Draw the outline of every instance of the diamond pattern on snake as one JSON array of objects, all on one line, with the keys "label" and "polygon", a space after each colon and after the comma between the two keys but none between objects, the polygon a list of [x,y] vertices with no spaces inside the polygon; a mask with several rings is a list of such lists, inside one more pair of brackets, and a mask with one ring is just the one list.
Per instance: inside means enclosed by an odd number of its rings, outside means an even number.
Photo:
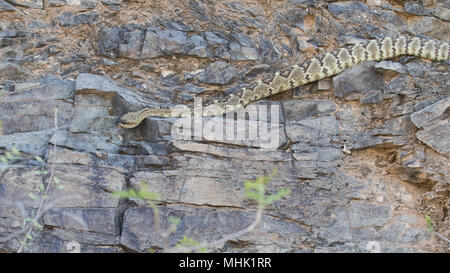
[{"label": "diamond pattern on snake", "polygon": [[[399,36],[395,37],[386,37],[382,39],[374,40],[370,40],[364,43],[360,43],[347,47],[341,48],[318,57],[307,60],[301,64],[292,66],[284,70],[274,73],[272,77],[265,82],[261,80],[253,82],[247,87],[242,89],[236,94],[232,94],[220,100],[214,101],[213,106],[211,111],[205,111],[201,114],[206,117],[219,115],[236,110],[249,104],[250,103],[287,90],[338,74],[345,70],[362,62],[371,61],[379,61],[393,58],[404,55],[416,56],[422,58],[437,61],[450,61],[450,48],[447,42],[431,40],[417,37]],[[145,108],[139,111],[127,113],[121,117],[117,125],[122,128],[133,128],[137,126],[145,119],[149,117],[180,117],[180,111],[173,111],[173,108]]]}]

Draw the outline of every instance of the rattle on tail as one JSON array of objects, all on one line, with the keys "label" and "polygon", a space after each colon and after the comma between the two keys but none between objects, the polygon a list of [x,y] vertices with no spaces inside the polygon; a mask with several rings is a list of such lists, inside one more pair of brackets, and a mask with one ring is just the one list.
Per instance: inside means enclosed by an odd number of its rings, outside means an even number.
[{"label": "rattle on tail", "polygon": [[[214,103],[206,107],[206,111],[201,114],[204,116],[214,116],[233,111],[250,103],[269,96],[303,85],[338,74],[347,69],[361,62],[368,61],[379,61],[394,58],[403,55],[410,55],[436,61],[441,61],[450,60],[450,48],[448,42],[437,41],[416,37],[412,38],[405,36],[399,36],[395,37],[388,37],[378,40],[372,40],[345,48],[341,48],[317,58],[310,59],[299,65],[292,66],[285,70],[274,73],[273,77],[269,80],[265,82],[261,80],[255,81],[248,87],[242,89],[235,95],[232,94],[220,101],[214,101]],[[117,125],[122,128],[133,128],[139,125],[145,118],[154,116],[161,117],[180,117],[180,111],[175,111],[171,108],[145,108],[139,111],[127,113],[121,117]]]}]

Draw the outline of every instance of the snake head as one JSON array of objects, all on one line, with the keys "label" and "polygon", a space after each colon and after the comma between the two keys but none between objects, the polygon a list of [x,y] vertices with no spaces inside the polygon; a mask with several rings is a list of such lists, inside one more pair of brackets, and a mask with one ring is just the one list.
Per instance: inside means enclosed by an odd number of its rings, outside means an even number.
[{"label": "snake head", "polygon": [[133,128],[137,126],[141,123],[142,120],[139,115],[139,112],[131,112],[127,113],[121,117],[116,121],[116,126],[127,129]]}]

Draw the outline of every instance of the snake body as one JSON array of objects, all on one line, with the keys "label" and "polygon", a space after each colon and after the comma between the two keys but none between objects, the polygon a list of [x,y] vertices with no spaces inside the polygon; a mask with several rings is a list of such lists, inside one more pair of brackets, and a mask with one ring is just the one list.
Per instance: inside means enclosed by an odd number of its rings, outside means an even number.
[{"label": "snake body", "polygon": [[[356,44],[348,47],[344,47],[315,58],[310,59],[300,64],[292,66],[282,71],[276,72],[268,80],[260,80],[252,82],[248,87],[242,89],[236,94],[231,94],[221,100],[217,100],[202,112],[202,116],[214,116],[233,111],[250,103],[275,94],[303,85],[338,74],[343,71],[359,63],[367,61],[379,61],[394,58],[403,55],[408,55],[436,61],[441,61],[450,60],[450,48],[447,42],[433,40],[416,37],[399,36],[395,37],[387,37]],[[122,128],[133,128],[137,126],[145,119],[152,116],[161,117],[181,117],[181,112],[177,111],[173,108],[145,108],[139,111],[127,113],[121,117],[117,125]]]}]

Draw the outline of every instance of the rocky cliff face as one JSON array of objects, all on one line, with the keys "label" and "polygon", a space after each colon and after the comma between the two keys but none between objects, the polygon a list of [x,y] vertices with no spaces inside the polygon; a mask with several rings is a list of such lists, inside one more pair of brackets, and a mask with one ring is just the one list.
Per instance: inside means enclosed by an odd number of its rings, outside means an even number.
[{"label": "rocky cliff face", "polygon": [[[0,138],[0,148],[4,151],[18,148],[22,158],[0,166],[0,238],[21,230],[23,219],[21,211],[38,207],[28,195],[38,192],[42,181],[48,181],[48,174],[36,173],[42,167],[36,156],[44,158],[64,188],[51,194],[74,197],[57,201],[42,216],[43,229],[26,250],[36,252],[67,252],[67,242],[79,242],[82,252],[127,252],[161,248],[161,240],[153,228],[152,210],[137,201],[117,199],[110,194],[114,191],[146,184],[150,190],[162,194],[161,210],[165,226],[167,215],[181,218],[177,232],[169,239],[172,246],[184,235],[200,240],[212,240],[247,226],[254,216],[256,205],[243,198],[243,182],[278,169],[278,174],[269,186],[271,190],[290,187],[292,194],[268,207],[258,230],[210,251],[236,252],[365,252],[369,242],[377,242],[383,252],[448,252],[449,244],[428,232],[424,216],[429,215],[436,223],[435,230],[448,238],[450,234],[450,182],[449,63],[425,61],[412,57],[359,65],[331,79],[325,79],[254,104],[280,108],[277,146],[270,151],[253,141],[217,140],[202,136],[187,140],[173,139],[172,129],[176,119],[148,118],[138,128],[126,130],[115,126],[116,119],[126,112],[149,106],[192,105],[195,96],[207,99],[234,92],[249,81],[320,54],[358,41],[399,34],[420,36],[450,41],[450,6],[448,1],[320,1],[312,0],[256,1],[219,1],[197,0],[176,1],[68,0],[0,0],[0,118],[3,134]],[[0,251],[18,251],[22,236],[0,243]],[[57,129],[54,120],[55,107],[57,111]]]}]

